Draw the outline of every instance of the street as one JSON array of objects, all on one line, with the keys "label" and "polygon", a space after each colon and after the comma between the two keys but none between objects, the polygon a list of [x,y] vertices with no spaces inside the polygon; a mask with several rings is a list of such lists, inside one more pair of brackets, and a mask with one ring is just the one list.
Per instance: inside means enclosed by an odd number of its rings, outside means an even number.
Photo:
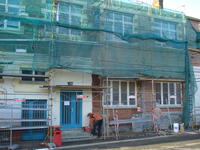
[{"label": "street", "polygon": [[200,150],[200,134],[186,134],[170,136],[151,137],[147,138],[136,139],[132,139],[113,141],[104,141],[100,142],[84,143],[75,143],[71,145],[69,144],[65,146],[55,148],[56,150],[59,149],[64,150],[68,149],[73,150]]},{"label": "street", "polygon": [[[190,140],[192,141],[177,142],[173,142],[160,144],[156,144],[144,146],[130,146],[128,147],[124,146],[119,148],[115,148],[107,149],[108,150],[200,150],[200,140]],[[95,149],[98,150],[100,149]]]}]

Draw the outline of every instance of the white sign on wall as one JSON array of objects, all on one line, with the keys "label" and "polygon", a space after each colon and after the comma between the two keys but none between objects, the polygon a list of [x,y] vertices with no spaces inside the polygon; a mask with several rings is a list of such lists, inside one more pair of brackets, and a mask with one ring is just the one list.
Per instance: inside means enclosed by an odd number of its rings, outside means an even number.
[{"label": "white sign on wall", "polygon": [[70,104],[70,101],[64,101],[64,105],[67,106],[71,105]]}]

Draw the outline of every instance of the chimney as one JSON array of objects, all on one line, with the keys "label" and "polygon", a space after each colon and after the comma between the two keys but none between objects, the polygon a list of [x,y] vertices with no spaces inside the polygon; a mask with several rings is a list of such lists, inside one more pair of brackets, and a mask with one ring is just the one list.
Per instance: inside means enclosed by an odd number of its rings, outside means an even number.
[{"label": "chimney", "polygon": [[153,8],[162,9],[163,9],[163,0],[153,0]]}]

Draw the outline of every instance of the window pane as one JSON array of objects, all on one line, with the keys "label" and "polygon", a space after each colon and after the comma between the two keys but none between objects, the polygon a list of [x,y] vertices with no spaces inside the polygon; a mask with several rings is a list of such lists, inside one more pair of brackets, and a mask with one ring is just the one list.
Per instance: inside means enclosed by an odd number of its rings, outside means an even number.
[{"label": "window pane", "polygon": [[17,5],[21,4],[20,3],[20,0],[8,0],[8,4]]},{"label": "window pane", "polygon": [[7,27],[14,28],[19,28],[19,23],[20,22],[16,21],[7,20]]},{"label": "window pane", "polygon": [[[3,69],[1,67],[0,70],[0,74],[3,73]],[[0,76],[0,80],[1,79],[4,77]]]},{"label": "window pane", "polygon": [[31,70],[22,70],[22,74],[32,74],[33,71]]},{"label": "window pane", "polygon": [[129,95],[134,96],[135,96],[135,83],[134,82],[130,82],[129,85]]},{"label": "window pane", "polygon": [[173,83],[169,83],[170,96],[171,95],[175,95],[175,84]]},{"label": "window pane", "polygon": [[121,82],[121,104],[123,105],[127,105],[127,82]]},{"label": "window pane", "polygon": [[122,14],[116,13],[115,12],[114,17],[115,21],[123,22],[122,21]]},{"label": "window pane", "polygon": [[69,34],[69,31],[70,29],[62,27],[59,27],[58,33],[61,34]]},{"label": "window pane", "polygon": [[0,0],[0,3],[6,4],[5,3],[6,0]]},{"label": "window pane", "polygon": [[106,13],[106,17],[105,15],[106,20],[110,20],[109,19],[113,20],[113,13],[110,12]]},{"label": "window pane", "polygon": [[19,8],[9,7],[8,8],[8,13],[17,14],[19,13]]},{"label": "window pane", "polygon": [[173,31],[177,30],[176,29],[176,25],[172,23],[169,24],[169,29]]},{"label": "window pane", "polygon": [[72,5],[71,7],[71,11],[72,13],[81,14],[82,12],[82,8],[83,7],[79,6]]},{"label": "window pane", "polygon": [[111,31],[113,31],[112,25],[113,27],[113,22],[107,21],[106,23],[105,21],[104,28],[105,29]]},{"label": "window pane", "polygon": [[155,86],[156,98],[156,102],[157,104],[161,104],[161,84],[160,83],[156,83]]},{"label": "window pane", "polygon": [[[51,12],[46,10],[45,14],[45,18],[49,20],[53,18],[52,17]],[[56,18],[56,17],[55,16],[55,18]]]},{"label": "window pane", "polygon": [[119,103],[119,82],[117,81],[113,81],[113,105],[118,105]]},{"label": "window pane", "polygon": [[114,31],[119,33],[123,33],[123,27],[122,23],[118,22],[115,22],[114,29]]},{"label": "window pane", "polygon": [[124,18],[125,23],[126,22],[133,23],[133,16],[130,15],[129,17],[129,15],[125,15]]},{"label": "window pane", "polygon": [[80,30],[72,29],[71,30],[71,34],[73,35],[80,36],[81,35],[81,31]]},{"label": "window pane", "polygon": [[60,23],[69,24],[69,15],[68,14],[60,13],[59,16],[59,21]]},{"label": "window pane", "polygon": [[5,6],[4,5],[0,5],[0,12],[5,12]]},{"label": "window pane", "polygon": [[[107,82],[107,81],[104,81],[104,86],[108,88],[105,89],[105,101],[104,101],[105,103],[104,103],[105,105],[110,105],[111,104],[110,90],[112,90],[110,89],[110,81]],[[106,97],[106,96],[108,96]],[[107,94],[107,95],[106,95]]]},{"label": "window pane", "polygon": [[162,22],[163,31],[164,30],[168,30],[168,23]]},{"label": "window pane", "polygon": [[124,28],[124,33],[127,34],[132,34],[133,30],[133,26],[128,24],[126,25],[125,23]]},{"label": "window pane", "polygon": [[65,3],[60,3],[59,6],[59,11],[62,12],[68,13],[69,11],[69,5],[68,5]]},{"label": "window pane", "polygon": [[136,105],[135,100],[136,99],[132,98],[130,99],[129,100],[129,104],[132,105]]},{"label": "window pane", "polygon": [[177,88],[176,92],[177,98],[177,104],[181,104],[181,91],[182,93],[181,88],[181,84],[176,84]]},{"label": "window pane", "polygon": [[[135,96],[135,82],[130,82],[129,85],[129,96]],[[136,98],[129,98],[129,105],[135,105],[136,104],[135,99]]]},{"label": "window pane", "polygon": [[4,28],[4,20],[0,19],[0,28]]},{"label": "window pane", "polygon": [[168,84],[167,83],[163,83],[163,104],[168,104]]},{"label": "window pane", "polygon": [[72,17],[71,24],[76,25],[80,25],[81,23],[81,17],[73,16]]},{"label": "window pane", "polygon": [[170,98],[170,104],[175,104],[175,98]]},{"label": "window pane", "polygon": [[[33,71],[31,70],[22,70],[22,74],[32,75]],[[32,77],[22,77],[22,81],[32,81]]]},{"label": "window pane", "polygon": [[[39,71],[35,71],[35,75],[45,75],[45,72]],[[45,81],[45,78],[37,77],[35,77],[35,81]]]}]

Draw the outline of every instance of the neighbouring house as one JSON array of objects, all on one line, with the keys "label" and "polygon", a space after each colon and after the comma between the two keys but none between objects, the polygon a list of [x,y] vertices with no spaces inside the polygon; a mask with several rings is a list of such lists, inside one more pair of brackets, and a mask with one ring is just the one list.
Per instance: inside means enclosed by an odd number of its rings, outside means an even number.
[{"label": "neighbouring house", "polygon": [[[75,129],[79,130],[83,127],[88,126],[88,121],[87,114],[90,112],[100,113],[104,118],[108,118],[113,126],[116,115],[122,124],[127,125],[132,124],[132,130],[136,132],[151,128],[155,121],[160,128],[169,129],[173,123],[182,123],[184,109],[184,105],[188,105],[187,101],[192,101],[186,96],[191,92],[187,87],[187,83],[191,84],[189,79],[188,70],[186,66],[190,65],[187,55],[187,47],[185,42],[187,33],[186,26],[192,30],[189,26],[187,17],[181,13],[160,9],[161,1],[156,9],[148,5],[143,5],[133,2],[114,0],[103,1],[71,0],[56,1],[52,0],[34,1],[17,0],[13,1],[5,0],[0,2],[0,10],[2,19],[0,19],[0,109],[0,126],[4,126],[9,124],[8,128],[12,127],[14,140],[40,140],[45,138],[49,126],[59,125],[64,132],[70,130],[67,138],[72,138],[72,134],[75,133]],[[185,111],[187,114],[187,124],[190,119],[190,111]],[[152,116],[157,120],[153,121]]]},{"label": "neighbouring house", "polygon": [[190,55],[193,67],[195,77],[196,85],[195,102],[194,100],[193,114],[194,124],[196,125],[200,125],[200,19],[195,18],[191,17],[189,18],[192,25],[196,32],[196,36],[194,41],[192,45],[191,44],[189,49],[190,51]]}]

